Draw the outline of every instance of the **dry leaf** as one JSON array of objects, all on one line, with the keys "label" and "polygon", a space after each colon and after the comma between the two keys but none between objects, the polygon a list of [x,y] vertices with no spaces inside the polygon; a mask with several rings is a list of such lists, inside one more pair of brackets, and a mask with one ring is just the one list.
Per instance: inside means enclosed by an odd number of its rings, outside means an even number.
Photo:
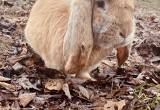
[{"label": "dry leaf", "polygon": [[64,81],[63,79],[49,79],[45,85],[45,88],[49,90],[57,90],[58,91],[62,89]]},{"label": "dry leaf", "polygon": [[107,104],[104,105],[104,110],[122,110],[125,105],[126,105],[125,100],[124,100],[117,102],[111,101],[107,101]]},{"label": "dry leaf", "polygon": [[7,60],[12,64],[16,64],[14,63],[21,61],[23,59],[31,57],[31,55],[27,54],[23,55],[17,56],[13,56]]},{"label": "dry leaf", "polygon": [[70,92],[69,87],[67,83],[63,84],[63,91],[64,91],[66,96],[70,99],[72,98]]},{"label": "dry leaf", "polygon": [[121,47],[117,48],[117,54],[118,66],[120,67],[128,58],[129,54],[129,50],[130,50],[128,46],[124,46],[126,47]]},{"label": "dry leaf", "polygon": [[36,94],[37,93],[27,93],[19,95],[19,99],[20,103],[23,107],[25,107],[35,98]]},{"label": "dry leaf", "polygon": [[33,101],[34,103],[43,105],[44,103],[45,105],[46,99],[45,98],[39,97],[35,97],[35,99]]},{"label": "dry leaf", "polygon": [[34,65],[34,61],[36,61],[32,58],[28,59],[25,61],[24,59],[23,62],[24,62],[25,66],[32,67]]},{"label": "dry leaf", "polygon": [[22,69],[24,67],[19,63],[17,62],[16,64],[11,67],[16,71],[18,71]]},{"label": "dry leaf", "polygon": [[40,91],[40,89],[33,85],[26,76],[22,76],[22,78],[18,79],[18,81],[19,85],[23,87],[25,89],[34,89]]},{"label": "dry leaf", "polygon": [[21,109],[19,104],[18,101],[14,101],[16,102],[13,102],[11,106],[11,110],[20,110]]},{"label": "dry leaf", "polygon": [[22,48],[21,56],[22,55],[26,55],[28,51],[27,47],[26,46]]},{"label": "dry leaf", "polygon": [[83,96],[87,98],[88,100],[90,97],[89,93],[87,89],[80,85],[79,86],[78,85],[79,89]]},{"label": "dry leaf", "polygon": [[160,104],[158,104],[155,108],[155,110],[160,110]]},{"label": "dry leaf", "polygon": [[0,82],[5,81],[10,81],[12,79],[8,78],[5,78],[7,77],[0,76]]},{"label": "dry leaf", "polygon": [[16,90],[16,86],[14,85],[3,82],[0,82],[0,86],[1,86],[7,89],[7,90],[11,90],[15,91]]}]

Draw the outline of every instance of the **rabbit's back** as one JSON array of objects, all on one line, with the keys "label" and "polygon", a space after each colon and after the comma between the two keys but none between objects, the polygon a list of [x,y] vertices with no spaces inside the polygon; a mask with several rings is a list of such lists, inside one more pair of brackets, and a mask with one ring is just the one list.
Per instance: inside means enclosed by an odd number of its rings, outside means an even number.
[{"label": "rabbit's back", "polygon": [[63,40],[65,32],[67,27],[69,12],[69,2],[66,0],[38,0],[33,7],[31,11],[29,19],[26,27],[25,32],[26,39],[27,41],[36,53],[40,55],[45,62],[45,63],[47,67],[56,69],[61,70],[64,68],[64,59],[62,58],[63,54]]}]

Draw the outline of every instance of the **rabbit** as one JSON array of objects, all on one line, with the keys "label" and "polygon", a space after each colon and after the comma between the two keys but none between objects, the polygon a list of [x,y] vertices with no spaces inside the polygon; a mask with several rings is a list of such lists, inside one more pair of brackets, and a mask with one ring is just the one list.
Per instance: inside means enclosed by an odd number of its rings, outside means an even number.
[{"label": "rabbit", "polygon": [[63,72],[67,74],[76,74],[76,76],[84,79],[88,79],[95,80],[88,73],[95,68],[99,63],[103,59],[112,52],[113,48],[117,50],[117,55],[118,65],[121,66],[128,58],[134,37],[135,28],[134,17],[134,0],[37,0],[31,11],[25,30],[25,37],[28,43],[33,49],[35,52],[41,56],[45,63],[46,67],[58,70]]}]

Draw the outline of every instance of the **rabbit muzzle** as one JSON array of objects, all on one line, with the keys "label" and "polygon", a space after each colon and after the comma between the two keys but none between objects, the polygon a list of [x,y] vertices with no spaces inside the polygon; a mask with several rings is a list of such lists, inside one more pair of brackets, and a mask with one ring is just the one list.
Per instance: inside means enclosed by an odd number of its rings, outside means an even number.
[{"label": "rabbit muzzle", "polygon": [[121,28],[120,26],[120,30],[123,30],[119,32],[120,43],[114,46],[116,47],[120,47],[128,45],[133,43],[135,35],[135,22],[134,17],[132,21],[133,22],[131,22],[127,24],[126,24],[125,28]]}]

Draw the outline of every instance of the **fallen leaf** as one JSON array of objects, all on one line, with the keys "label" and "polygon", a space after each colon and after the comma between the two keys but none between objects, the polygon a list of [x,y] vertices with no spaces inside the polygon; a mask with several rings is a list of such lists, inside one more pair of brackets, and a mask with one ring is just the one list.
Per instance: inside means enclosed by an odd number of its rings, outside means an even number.
[{"label": "fallen leaf", "polygon": [[104,78],[108,76],[112,77],[117,73],[113,70],[112,66],[109,65],[105,62],[101,62],[103,63],[99,66],[99,70],[100,74],[99,72],[98,76],[103,77],[104,77]]},{"label": "fallen leaf", "polygon": [[13,56],[7,60],[12,64],[16,64],[14,63],[21,61],[23,59],[31,57],[33,55],[27,54],[23,55],[17,56]]},{"label": "fallen leaf", "polygon": [[25,89],[34,89],[40,91],[40,89],[33,85],[26,76],[22,76],[22,78],[18,79],[18,81],[19,85],[23,87]]},{"label": "fallen leaf", "polygon": [[45,88],[49,90],[57,90],[58,91],[62,89],[64,81],[63,79],[49,79],[45,85]]},{"label": "fallen leaf", "polygon": [[0,76],[0,82],[10,81],[12,79],[8,78],[5,78],[7,77]]},{"label": "fallen leaf", "polygon": [[153,63],[160,63],[160,57],[156,56],[152,58],[151,61]]},{"label": "fallen leaf", "polygon": [[12,103],[11,108],[13,110],[20,110],[20,107],[18,101],[16,101]]},{"label": "fallen leaf", "polygon": [[25,107],[35,98],[36,94],[37,93],[27,93],[19,95],[19,99],[20,103],[23,107]]},{"label": "fallen leaf", "polygon": [[34,103],[42,105],[45,104],[46,101],[45,98],[39,97],[35,97],[34,102],[33,100]]},{"label": "fallen leaf", "polygon": [[30,58],[30,59],[25,60],[27,61],[23,60],[23,61],[25,65],[26,66],[30,67],[34,66],[34,59]]},{"label": "fallen leaf", "polygon": [[18,71],[22,69],[24,67],[19,63],[17,62],[16,64],[11,67],[16,71]]},{"label": "fallen leaf", "polygon": [[155,108],[155,110],[160,110],[160,104],[158,104]]},{"label": "fallen leaf", "polygon": [[107,101],[107,104],[104,105],[104,110],[122,110],[125,105],[126,105],[125,100],[122,100],[118,102],[111,101]]},{"label": "fallen leaf", "polygon": [[62,88],[65,93],[65,94],[70,100],[72,98],[70,92],[69,87],[67,83],[65,83],[64,85],[63,83],[63,88]]},{"label": "fallen leaf", "polygon": [[63,101],[59,106],[60,109],[65,109],[66,103],[66,101]]},{"label": "fallen leaf", "polygon": [[15,91],[16,90],[16,86],[14,85],[3,82],[0,82],[0,86],[1,86],[7,89],[7,90],[11,90]]},{"label": "fallen leaf", "polygon": [[13,94],[8,93],[4,93],[5,91],[4,89],[3,92],[0,92],[0,102],[8,100],[15,100],[13,101],[17,100],[17,96],[16,98]]},{"label": "fallen leaf", "polygon": [[83,82],[87,82],[84,80],[79,78],[73,77],[68,77],[66,78],[67,82],[68,82],[74,85],[74,84],[78,84],[76,85],[80,84],[79,85],[85,83]]},{"label": "fallen leaf", "polygon": [[21,55],[26,55],[28,51],[27,47],[25,45],[22,49]]},{"label": "fallen leaf", "polygon": [[83,96],[87,98],[88,100],[90,97],[90,95],[87,89],[80,85],[79,86],[78,85],[79,89]]}]

